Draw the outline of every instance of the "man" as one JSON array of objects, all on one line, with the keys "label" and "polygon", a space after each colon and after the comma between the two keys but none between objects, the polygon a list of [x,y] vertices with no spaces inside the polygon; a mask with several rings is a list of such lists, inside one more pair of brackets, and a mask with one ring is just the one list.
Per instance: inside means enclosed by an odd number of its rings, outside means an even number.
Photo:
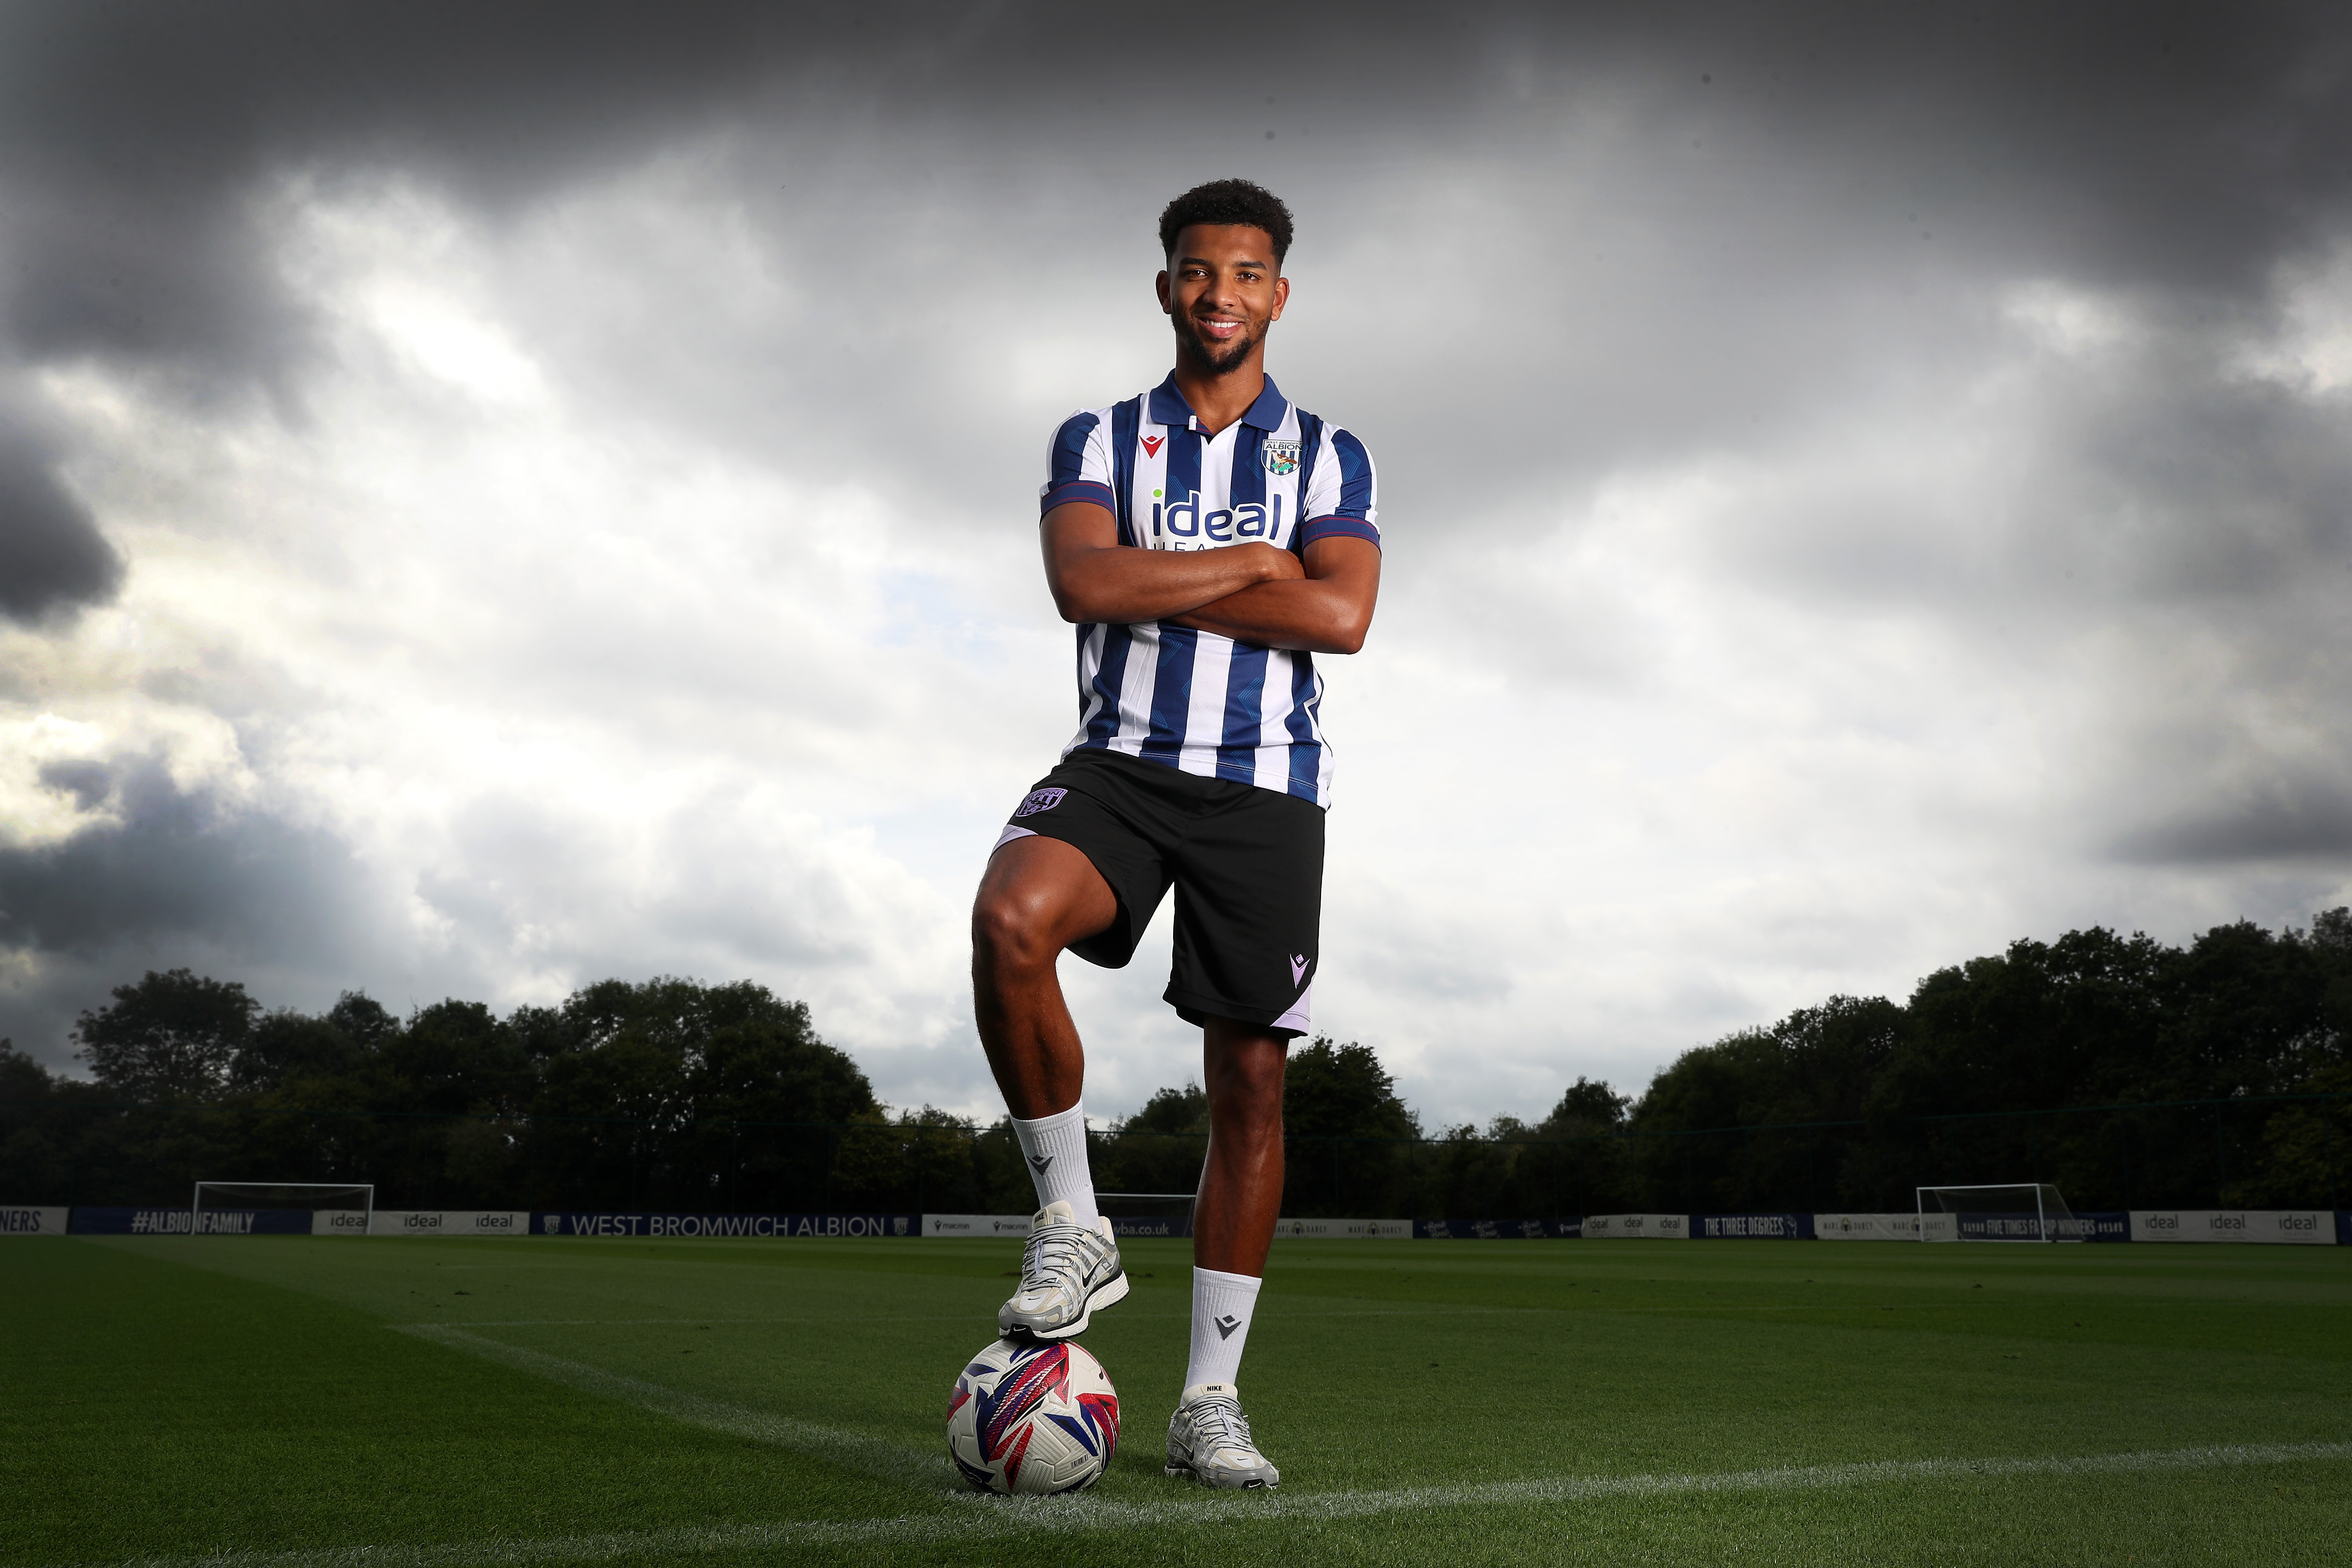
[{"label": "man", "polygon": [[1381,563],[1372,463],[1356,437],[1290,405],[1264,373],[1265,341],[1290,293],[1280,268],[1293,235],[1289,210],[1255,184],[1227,179],[1185,193],[1161,215],[1159,300],[1175,328],[1175,370],[1152,392],[1063,421],[1050,444],[1041,522],[1045,574],[1058,611],[1076,626],[1080,731],[1004,827],[975,900],[973,966],[977,1026],[1034,1181],[1039,1204],[1017,1290],[1000,1313],[1001,1332],[1047,1340],[1072,1337],[1129,1290],[1109,1223],[1097,1213],[1087,1162],[1081,1045],[1059,989],[1055,961],[1065,948],[1103,967],[1123,967],[1171,881],[1176,894],[1173,967],[1165,999],[1202,1032],[1212,1138],[1196,1199],[1192,1356],[1168,1440],[1168,1471],[1215,1487],[1272,1487],[1279,1474],[1255,1447],[1234,1384],[1283,1190],[1282,1085],[1287,1042],[1308,1031],[1332,758],[1319,724],[1322,685],[1311,656],[1357,652],[1374,612]]}]

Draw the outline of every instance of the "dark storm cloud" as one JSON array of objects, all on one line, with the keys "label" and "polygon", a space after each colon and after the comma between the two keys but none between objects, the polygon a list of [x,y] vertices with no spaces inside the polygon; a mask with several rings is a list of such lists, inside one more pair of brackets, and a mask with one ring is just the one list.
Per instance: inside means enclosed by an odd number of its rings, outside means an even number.
[{"label": "dark storm cloud", "polygon": [[0,406],[0,616],[25,623],[49,618],[64,608],[103,601],[117,589],[122,574],[121,563],[99,531],[88,510],[60,483],[55,469],[56,455],[28,431],[10,425],[5,408]]},{"label": "dark storm cloud", "polygon": [[45,785],[84,803],[111,802],[115,817],[48,847],[0,849],[0,947],[89,953],[125,943],[156,943],[192,938],[293,958],[331,959],[352,939],[356,929],[352,903],[361,875],[340,842],[264,816],[236,813],[205,793],[184,793],[152,761],[109,767],[89,762],[53,766],[42,774]]},{"label": "dark storm cloud", "polygon": [[115,818],[49,847],[0,849],[0,954],[37,955],[0,993],[0,1034],[58,1068],[70,1065],[69,1028],[79,1011],[103,1002],[109,987],[184,962],[224,978],[261,982],[268,999],[283,1002],[288,976],[323,973],[326,996],[333,994],[336,975],[354,973],[381,940],[367,925],[376,898],[346,849],[331,837],[261,816],[235,813],[206,794],[180,791],[157,763],[141,761],[110,766],[90,763],[57,763],[43,771],[43,784],[87,806],[110,803]]},{"label": "dark storm cloud", "polygon": [[455,5],[321,7],[295,1],[177,7],[91,0],[69,7],[16,4],[0,20],[0,137],[12,206],[11,326],[37,357],[94,352],[186,363],[228,377],[265,375],[302,347],[306,327],[258,258],[249,200],[257,177],[290,167],[425,169],[497,211],[677,136],[727,124],[782,137],[795,158],[887,179],[880,197],[917,195],[909,156],[1015,186],[1063,174],[1076,139],[1126,154],[1153,199],[1195,149],[1234,159],[1269,130],[1513,159],[1549,155],[1523,134],[1584,103],[1615,102],[1640,117],[1641,147],[1670,180],[1683,142],[1698,142],[1694,165],[1761,137],[1785,157],[1836,173],[1859,217],[1948,245],[2018,246],[2102,275],[2236,289],[2339,212],[2347,177],[2347,26],[2322,6],[2063,6],[1984,12],[1860,5],[1696,7],[1562,16],[1547,8],[1304,7],[1270,10],[1218,47],[1214,69],[1188,63],[1180,23],[1074,6]]}]

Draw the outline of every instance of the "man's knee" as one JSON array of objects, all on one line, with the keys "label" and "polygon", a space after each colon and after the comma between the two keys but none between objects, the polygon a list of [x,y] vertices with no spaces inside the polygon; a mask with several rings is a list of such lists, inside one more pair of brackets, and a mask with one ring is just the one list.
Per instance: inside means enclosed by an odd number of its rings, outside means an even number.
[{"label": "man's knee", "polygon": [[1213,1029],[1213,1041],[1209,1059],[1208,1088],[1213,1116],[1237,1124],[1269,1123],[1278,1130],[1280,1123],[1287,1042],[1276,1037],[1245,1035],[1239,1025],[1225,1024]]},{"label": "man's knee", "polygon": [[1053,938],[1054,919],[1044,899],[1017,888],[983,886],[975,901],[972,913],[972,935],[976,963],[991,967],[1025,969],[1052,965],[1060,949]]}]

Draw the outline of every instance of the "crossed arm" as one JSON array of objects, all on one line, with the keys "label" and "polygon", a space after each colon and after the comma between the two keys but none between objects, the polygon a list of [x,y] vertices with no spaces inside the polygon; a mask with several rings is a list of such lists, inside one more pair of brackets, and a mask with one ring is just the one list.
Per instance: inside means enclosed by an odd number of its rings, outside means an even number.
[{"label": "crossed arm", "polygon": [[1263,647],[1349,655],[1361,647],[1376,605],[1381,563],[1380,547],[1360,538],[1336,537],[1315,542],[1300,557],[1260,542],[1201,551],[1162,551],[1120,546],[1111,511],[1090,502],[1067,502],[1048,512],[1040,527],[1047,581],[1064,620],[1129,625],[1162,619]]}]

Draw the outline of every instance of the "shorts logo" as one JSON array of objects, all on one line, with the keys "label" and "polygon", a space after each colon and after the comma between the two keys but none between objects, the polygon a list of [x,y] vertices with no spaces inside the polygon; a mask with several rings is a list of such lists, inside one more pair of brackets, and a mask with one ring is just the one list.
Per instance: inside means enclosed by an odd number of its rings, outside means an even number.
[{"label": "shorts logo", "polygon": [[1139,438],[1148,457],[1156,458],[1159,450],[1165,439],[1164,436],[1149,436]]},{"label": "shorts logo", "polygon": [[1287,476],[1297,470],[1302,444],[1300,439],[1276,440],[1268,439],[1264,443],[1262,450],[1263,462],[1267,473],[1277,477]]},{"label": "shorts logo", "polygon": [[1294,981],[1294,984],[1300,983],[1309,961],[1305,955],[1293,955],[1290,960]]},{"label": "shorts logo", "polygon": [[1013,815],[1016,818],[1053,809],[1059,805],[1067,793],[1066,789],[1058,787],[1038,789],[1028,795]]}]

